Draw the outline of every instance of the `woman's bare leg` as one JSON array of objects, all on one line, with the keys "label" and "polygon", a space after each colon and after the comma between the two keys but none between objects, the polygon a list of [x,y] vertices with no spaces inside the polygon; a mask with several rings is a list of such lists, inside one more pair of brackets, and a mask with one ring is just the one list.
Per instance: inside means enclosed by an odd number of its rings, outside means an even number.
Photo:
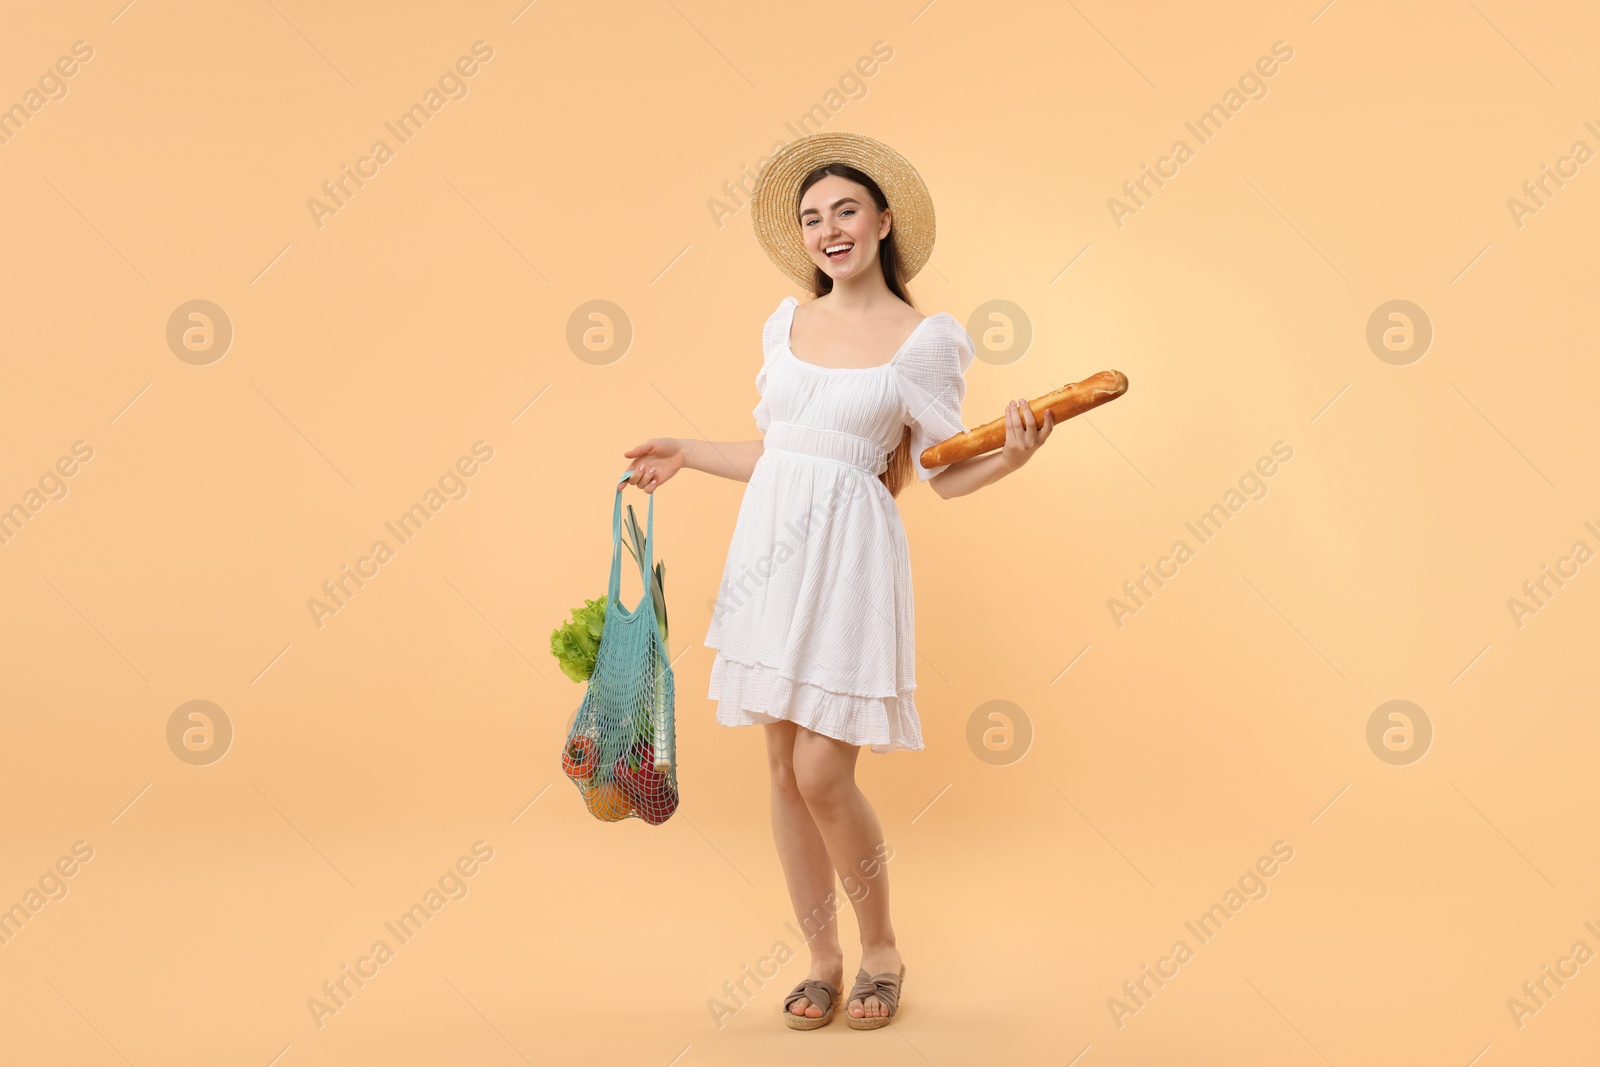
[{"label": "woman's bare leg", "polygon": [[[878,852],[884,841],[879,819],[853,777],[859,747],[797,726],[792,754],[795,782],[853,903],[860,930],[862,946],[861,966],[871,975],[887,972],[898,973],[902,963],[890,918],[888,882],[884,856]],[[846,1005],[853,1017],[871,1017],[887,1014],[887,1008],[875,995]]]},{"label": "woman's bare leg", "polygon": [[[793,758],[796,731],[801,729],[791,722],[783,721],[764,725],[772,782],[772,821],[774,838],[798,923],[812,957],[808,978],[827,981],[843,992],[843,956],[837,930],[836,909],[840,902],[829,903],[835,887],[834,867],[824,840],[797,786]],[[803,997],[789,1010],[815,1018],[822,1016],[822,1009]]]}]

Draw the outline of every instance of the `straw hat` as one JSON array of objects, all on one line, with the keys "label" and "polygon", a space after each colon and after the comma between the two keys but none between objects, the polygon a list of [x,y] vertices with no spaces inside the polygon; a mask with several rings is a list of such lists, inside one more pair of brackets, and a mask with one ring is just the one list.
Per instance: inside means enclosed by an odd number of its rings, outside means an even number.
[{"label": "straw hat", "polygon": [[880,187],[892,212],[892,232],[907,280],[916,275],[931,255],[935,234],[934,209],[926,185],[911,164],[890,146],[867,136],[842,132],[822,132],[798,138],[780,149],[761,173],[752,195],[752,221],[756,237],[771,260],[803,289],[810,290],[817,266],[807,253],[797,215],[799,185],[812,170],[830,163],[846,163],[869,175]]}]

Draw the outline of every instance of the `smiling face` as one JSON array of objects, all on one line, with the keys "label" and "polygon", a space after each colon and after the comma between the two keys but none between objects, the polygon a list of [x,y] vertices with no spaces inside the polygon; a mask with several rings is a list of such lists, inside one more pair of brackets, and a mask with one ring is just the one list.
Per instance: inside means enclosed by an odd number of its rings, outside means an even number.
[{"label": "smiling face", "polygon": [[870,193],[861,185],[843,177],[827,175],[807,189],[800,203],[799,223],[805,247],[812,261],[836,281],[861,275],[868,270],[879,270],[878,261],[879,244],[891,230],[892,216],[889,210],[879,211]]}]

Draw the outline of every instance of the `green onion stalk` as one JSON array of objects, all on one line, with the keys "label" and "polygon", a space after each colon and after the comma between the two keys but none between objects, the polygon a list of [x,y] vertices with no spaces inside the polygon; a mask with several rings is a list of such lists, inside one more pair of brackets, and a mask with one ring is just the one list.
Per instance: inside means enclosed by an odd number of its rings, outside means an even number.
[{"label": "green onion stalk", "polygon": [[656,769],[665,770],[669,765],[668,756],[665,750],[668,712],[666,705],[666,666],[671,662],[668,647],[668,622],[664,593],[664,561],[656,560],[653,575],[645,575],[644,558],[647,539],[642,532],[631,502],[628,506],[628,531],[630,542],[627,546],[640,569],[642,583],[649,582],[652,603],[662,642],[660,668],[655,672],[653,714],[649,723],[641,724],[636,740],[653,740],[652,749],[656,755]]}]

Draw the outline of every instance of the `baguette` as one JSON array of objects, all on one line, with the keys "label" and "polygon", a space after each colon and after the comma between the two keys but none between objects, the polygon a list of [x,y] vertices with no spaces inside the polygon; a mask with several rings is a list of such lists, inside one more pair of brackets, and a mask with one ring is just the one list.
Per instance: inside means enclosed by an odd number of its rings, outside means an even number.
[{"label": "baguette", "polygon": [[[1079,382],[1064,386],[1034,400],[1029,405],[1036,421],[1042,425],[1045,411],[1052,411],[1056,424],[1120,397],[1128,389],[1128,379],[1121,371],[1105,370]],[[929,469],[950,464],[1003,447],[1006,437],[1006,422],[1004,416],[949,438],[923,451],[919,459],[923,467]]]}]

